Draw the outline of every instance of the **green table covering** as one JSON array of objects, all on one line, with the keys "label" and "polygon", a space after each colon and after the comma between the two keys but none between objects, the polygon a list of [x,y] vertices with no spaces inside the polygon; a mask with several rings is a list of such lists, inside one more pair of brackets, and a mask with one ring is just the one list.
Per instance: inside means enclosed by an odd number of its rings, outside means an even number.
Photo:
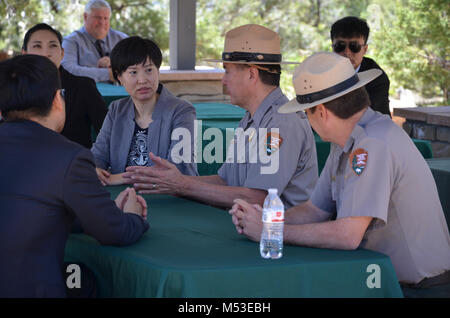
[{"label": "green table covering", "polygon": [[[403,297],[391,260],[386,255],[366,250],[344,251],[285,246],[283,258],[276,260],[265,260],[259,256],[259,244],[237,234],[227,211],[222,210],[184,199],[160,195],[145,195],[149,208],[150,229],[136,244],[125,247],[100,246],[96,240],[84,234],[73,234],[69,237],[65,251],[65,260],[71,262],[82,262],[92,269],[99,281],[99,292],[102,297],[205,297],[209,298],[236,297]],[[372,273],[366,269],[373,263],[380,267],[380,288],[368,288],[367,281]],[[113,198],[125,187],[108,187]]]},{"label": "green table covering", "polygon": [[429,165],[437,186],[439,196],[441,203],[446,219],[447,224],[450,230],[450,158],[435,158],[433,159],[427,159],[428,166]]},{"label": "green table covering", "polygon": [[[220,151],[222,154],[220,162],[205,162],[204,155],[208,150],[207,145],[212,143],[216,139],[209,140],[199,137],[197,144],[197,154],[201,152],[203,160],[199,161],[199,156],[197,155],[197,168],[200,175],[215,175],[225,160],[226,158],[226,153],[228,146],[226,135],[226,128],[237,128],[239,121],[227,120],[222,121],[206,120],[202,120],[201,127],[202,135],[210,128],[216,128],[220,129],[221,134],[222,138],[219,145],[217,143],[217,149],[214,151],[211,150],[211,153],[215,155],[215,151],[216,151]],[[200,123],[198,123],[199,130],[200,132]]]},{"label": "green table covering", "polygon": [[97,87],[98,90],[105,101],[105,102],[108,107],[110,103],[115,100],[118,99],[129,96],[128,92],[127,92],[123,86],[110,84],[106,83],[96,83]]},{"label": "green table covering", "polygon": [[[227,122],[238,123],[245,114],[245,110],[235,105],[220,103],[194,103],[194,106],[196,109],[197,120],[204,120],[222,122]],[[234,127],[232,126],[223,126],[221,128]]]},{"label": "green table covering", "polygon": [[[198,131],[203,133],[198,139],[197,146],[198,146],[197,153],[201,153],[202,161],[197,163],[198,171],[200,175],[211,175],[216,174],[221,165],[225,161],[228,144],[234,134],[230,134],[228,140],[227,139],[226,132],[227,128],[237,129],[240,119],[245,115],[245,110],[237,106],[228,104],[216,103],[195,103],[194,106],[196,109],[198,124]],[[220,130],[221,139],[220,144],[216,150],[221,152],[222,154],[220,162],[205,162],[204,157],[204,152],[208,150],[207,146],[215,141],[215,137],[210,139],[203,138],[206,131],[211,128],[216,128]],[[210,152],[215,155],[215,151]]]},{"label": "green table covering", "polygon": [[415,139],[413,138],[412,140],[424,158],[425,159],[429,159],[433,158],[433,155],[430,141],[426,140]]}]

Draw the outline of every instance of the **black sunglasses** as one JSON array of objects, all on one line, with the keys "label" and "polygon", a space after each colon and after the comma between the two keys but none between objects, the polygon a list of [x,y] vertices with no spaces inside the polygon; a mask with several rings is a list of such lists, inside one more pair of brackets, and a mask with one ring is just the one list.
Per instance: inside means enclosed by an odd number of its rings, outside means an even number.
[{"label": "black sunglasses", "polygon": [[354,53],[358,53],[360,52],[363,45],[360,44],[356,41],[347,42],[343,41],[338,41],[332,45],[334,52],[339,53],[345,51],[348,43],[348,45],[349,49]]}]

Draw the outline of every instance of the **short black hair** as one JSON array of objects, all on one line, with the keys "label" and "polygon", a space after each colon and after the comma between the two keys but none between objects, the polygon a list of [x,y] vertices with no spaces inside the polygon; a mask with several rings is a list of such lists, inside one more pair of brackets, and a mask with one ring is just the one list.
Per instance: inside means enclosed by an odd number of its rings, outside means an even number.
[{"label": "short black hair", "polygon": [[362,36],[367,44],[369,35],[370,29],[366,21],[357,17],[351,16],[347,16],[335,22],[332,26],[330,31],[331,41],[338,37],[347,38],[358,37]]},{"label": "short black hair", "polygon": [[22,48],[23,50],[27,51],[27,46],[30,39],[33,33],[34,33],[41,30],[46,30],[51,32],[55,34],[56,38],[57,37],[60,44],[62,47],[62,36],[60,32],[54,29],[50,26],[47,24],[43,23],[39,23],[34,26],[27,31],[24,37]]},{"label": "short black hair", "polygon": [[266,68],[270,70],[270,72],[264,71],[266,70],[259,69],[259,75],[263,83],[270,86],[274,86],[279,87],[280,83],[281,71],[281,67],[279,64],[269,65],[265,64],[267,65],[258,65],[261,67]]},{"label": "short black hair", "polygon": [[[253,66],[257,67],[259,76],[262,83],[266,85],[280,87],[281,67],[279,64],[235,64],[241,67],[249,67]],[[263,69],[267,69],[271,71],[269,72]]]},{"label": "short black hair", "polygon": [[42,117],[47,116],[51,109],[55,94],[61,87],[59,72],[54,63],[46,57],[31,54],[20,55],[4,61],[0,62],[0,110],[4,119],[8,121],[8,114],[11,112],[26,112],[31,115]]},{"label": "short black hair", "polygon": [[[339,118],[343,119],[347,119],[363,109],[370,106],[370,100],[367,92],[365,87],[361,87],[344,95],[330,101],[323,103],[324,107],[330,111]],[[315,113],[316,107],[310,108],[311,113]]]},{"label": "short black hair", "polygon": [[148,57],[159,70],[162,62],[162,54],[160,49],[156,43],[149,39],[145,39],[138,36],[133,36],[124,39],[117,43],[113,49],[110,56],[112,70],[115,80],[119,76],[130,66],[144,63]]}]

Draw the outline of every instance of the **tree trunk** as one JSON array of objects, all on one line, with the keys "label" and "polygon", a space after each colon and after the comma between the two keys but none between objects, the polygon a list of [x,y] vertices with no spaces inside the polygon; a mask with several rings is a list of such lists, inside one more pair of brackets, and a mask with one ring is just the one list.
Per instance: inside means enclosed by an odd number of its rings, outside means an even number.
[{"label": "tree trunk", "polygon": [[449,106],[450,106],[450,92],[447,87],[444,87],[443,90],[444,101],[444,105]]},{"label": "tree trunk", "polygon": [[316,0],[316,20],[314,24],[315,27],[318,27],[320,23],[321,19],[320,10],[321,12],[321,0]]}]

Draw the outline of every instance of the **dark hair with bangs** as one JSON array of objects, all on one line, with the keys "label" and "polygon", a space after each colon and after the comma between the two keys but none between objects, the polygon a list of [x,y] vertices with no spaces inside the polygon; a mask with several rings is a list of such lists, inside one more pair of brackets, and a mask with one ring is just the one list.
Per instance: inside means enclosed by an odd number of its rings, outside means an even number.
[{"label": "dark hair with bangs", "polygon": [[56,93],[61,87],[59,72],[54,63],[46,57],[31,54],[22,55],[0,62],[0,97],[0,109],[2,116],[5,120],[20,118],[27,118],[27,116],[35,116],[44,117],[49,114]]},{"label": "dark hair with bangs", "polygon": [[34,26],[27,31],[24,37],[24,39],[22,47],[23,50],[27,51],[27,46],[30,39],[33,33],[34,33],[41,30],[46,30],[52,32],[57,38],[59,42],[60,46],[62,46],[62,37],[59,31],[56,30],[47,24],[43,23],[39,23]]},{"label": "dark hair with bangs", "polygon": [[338,37],[346,38],[358,37],[362,36],[367,44],[370,30],[368,25],[366,21],[357,17],[352,16],[348,16],[341,19],[335,22],[332,26],[330,31],[331,41]]},{"label": "dark hair with bangs", "polygon": [[149,39],[145,39],[138,36],[131,36],[133,37],[126,38],[117,43],[113,49],[110,56],[112,71],[115,79],[118,80],[118,77],[130,66],[146,63],[145,62],[148,57],[159,70],[162,62],[162,54],[160,49],[156,43]]}]

